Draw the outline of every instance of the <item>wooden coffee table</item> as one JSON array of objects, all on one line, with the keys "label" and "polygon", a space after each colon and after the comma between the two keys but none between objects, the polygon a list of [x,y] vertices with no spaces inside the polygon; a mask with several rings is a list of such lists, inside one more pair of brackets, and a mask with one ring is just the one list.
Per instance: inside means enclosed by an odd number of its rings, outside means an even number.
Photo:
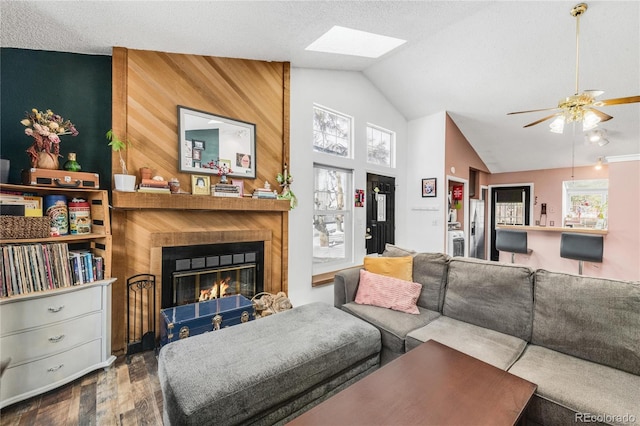
[{"label": "wooden coffee table", "polygon": [[466,425],[512,425],[518,422],[537,387],[534,384],[435,341],[430,340],[403,355],[293,420],[289,425]]}]

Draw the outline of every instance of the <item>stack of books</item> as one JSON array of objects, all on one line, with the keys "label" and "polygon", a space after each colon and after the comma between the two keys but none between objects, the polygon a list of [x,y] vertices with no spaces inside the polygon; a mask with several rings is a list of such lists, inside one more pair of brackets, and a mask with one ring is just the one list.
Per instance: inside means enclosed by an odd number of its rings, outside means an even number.
[{"label": "stack of books", "polygon": [[28,195],[20,193],[2,192],[0,195],[0,214],[14,216],[39,217],[43,216],[43,207],[42,197],[34,195]]},{"label": "stack of books", "polygon": [[222,197],[242,197],[242,194],[240,192],[240,187],[235,185],[218,183],[219,184],[212,185],[212,195]]},{"label": "stack of books", "polygon": [[170,193],[170,190],[168,182],[163,180],[162,181],[151,179],[142,179],[137,192],[150,193]]},{"label": "stack of books", "polygon": [[277,194],[273,190],[265,188],[256,188],[253,193],[252,198],[267,199],[275,199],[277,198]]}]

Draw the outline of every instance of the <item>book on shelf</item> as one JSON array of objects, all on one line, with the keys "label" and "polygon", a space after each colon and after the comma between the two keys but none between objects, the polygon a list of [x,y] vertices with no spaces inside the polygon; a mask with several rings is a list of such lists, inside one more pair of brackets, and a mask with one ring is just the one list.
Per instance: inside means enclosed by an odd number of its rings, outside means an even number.
[{"label": "book on shelf", "polygon": [[42,197],[33,195],[24,195],[0,193],[0,214],[7,215],[33,217],[43,217],[42,205],[43,207],[43,201]]},{"label": "book on shelf", "polygon": [[162,181],[151,179],[141,179],[140,187],[152,187],[165,188],[169,188],[169,185],[167,181]]},{"label": "book on shelf", "polygon": [[277,198],[277,194],[273,192],[269,191],[270,192],[264,191],[257,191],[259,192],[254,191],[252,198],[269,199],[275,199]]},{"label": "book on shelf", "polygon": [[138,191],[138,192],[145,193],[166,193],[170,194],[170,190],[169,187],[164,188],[154,187],[147,187],[139,186]]},{"label": "book on shelf", "polygon": [[213,194],[213,196],[217,197],[221,197],[240,198],[242,195],[238,192],[220,192],[214,191]]},{"label": "book on shelf", "polygon": [[67,243],[34,243],[32,244],[10,244],[1,246],[0,269],[1,297],[9,297],[14,295],[25,294],[53,289],[74,286],[73,276],[71,270],[72,265],[69,260],[70,255]]}]

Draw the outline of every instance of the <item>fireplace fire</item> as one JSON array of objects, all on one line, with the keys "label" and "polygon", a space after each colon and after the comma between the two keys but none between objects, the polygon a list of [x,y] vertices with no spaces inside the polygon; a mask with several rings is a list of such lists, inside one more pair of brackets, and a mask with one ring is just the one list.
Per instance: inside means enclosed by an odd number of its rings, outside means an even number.
[{"label": "fireplace fire", "polygon": [[263,242],[248,242],[190,246],[168,247],[163,247],[163,271],[162,308],[165,308],[233,295],[240,294],[250,299],[256,294],[263,291],[263,265],[264,259]]}]

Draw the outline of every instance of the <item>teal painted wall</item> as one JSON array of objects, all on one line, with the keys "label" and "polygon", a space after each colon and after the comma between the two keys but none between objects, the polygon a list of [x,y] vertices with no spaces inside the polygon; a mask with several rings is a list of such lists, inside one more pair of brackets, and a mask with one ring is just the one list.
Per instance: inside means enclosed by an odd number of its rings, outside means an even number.
[{"label": "teal painted wall", "polygon": [[35,108],[42,111],[49,109],[74,123],[79,132],[79,136],[61,135],[61,168],[69,152],[76,152],[83,171],[99,173],[100,177],[100,188],[111,189],[111,151],[104,134],[111,128],[112,86],[111,56],[106,56],[7,48],[0,48],[0,157],[11,160],[9,183],[20,183],[21,170],[30,167],[29,156],[24,152],[32,144],[32,138],[24,134],[25,127],[19,122],[25,117],[25,112]]}]

